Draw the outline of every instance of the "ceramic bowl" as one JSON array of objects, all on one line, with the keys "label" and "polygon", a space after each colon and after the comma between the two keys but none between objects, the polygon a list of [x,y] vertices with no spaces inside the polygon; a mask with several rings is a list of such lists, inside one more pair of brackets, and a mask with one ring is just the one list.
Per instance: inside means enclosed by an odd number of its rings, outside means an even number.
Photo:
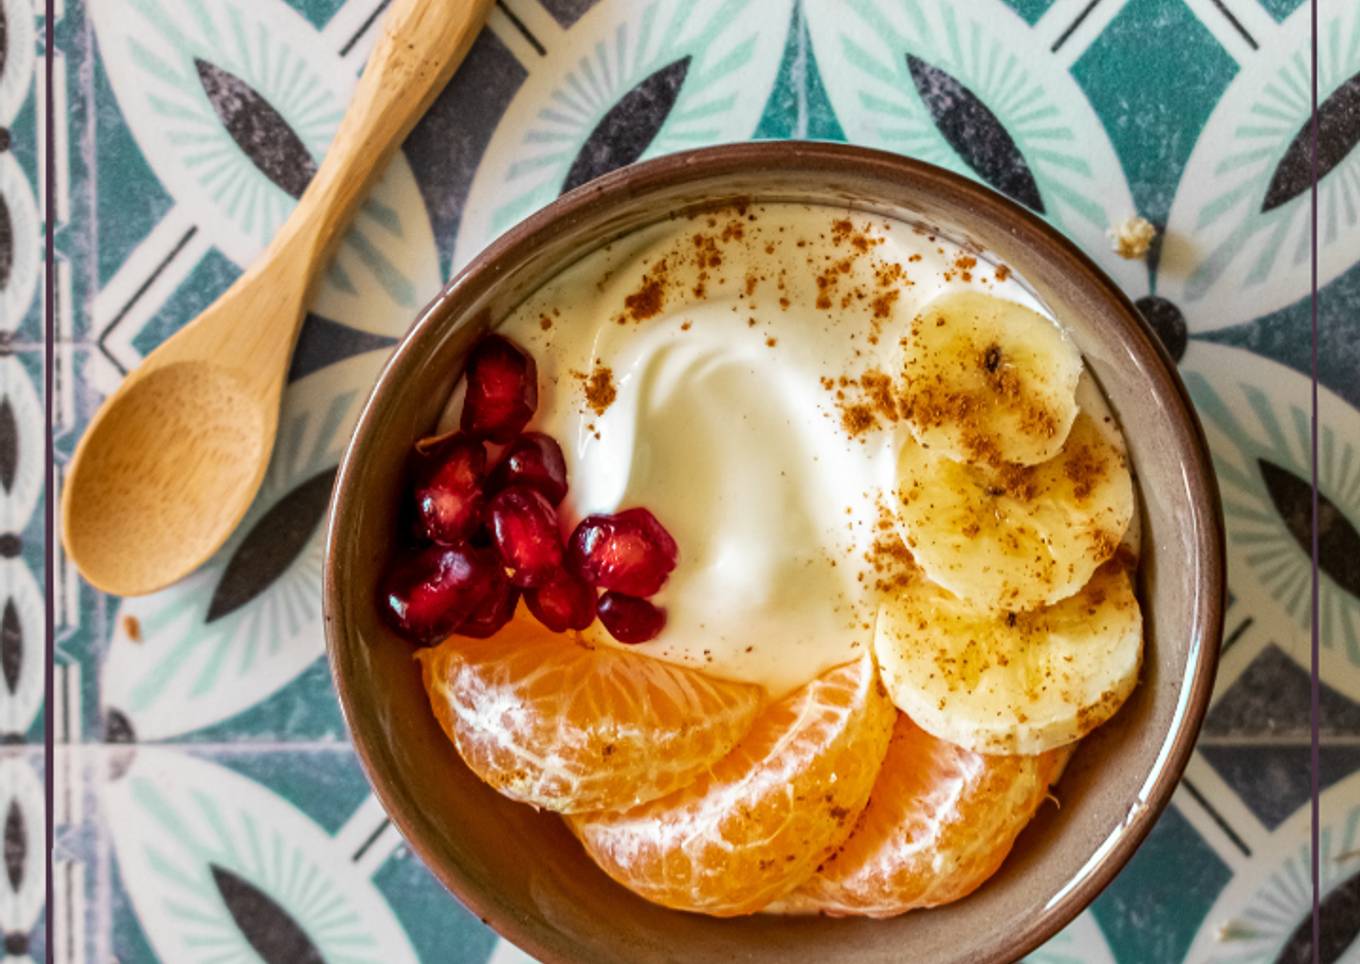
[{"label": "ceramic bowl", "polygon": [[[1204,437],[1172,363],[1135,308],[1091,261],[1037,217],[984,187],[925,163],[840,144],[763,142],[703,149],[624,168],[569,193],[506,233],[464,268],[424,311],[397,348],[372,391],[340,467],[329,518],[324,577],[326,624],[333,676],[357,752],[380,800],[415,853],[464,904],[507,938],[544,961],[610,962],[979,962],[1017,959],[1058,931],[1097,895],[1134,852],[1168,801],[1192,749],[1210,694],[1220,640],[1225,587],[1222,515]],[[722,920],[655,907],[613,883],[593,865],[557,817],[502,798],[468,771],[430,713],[410,646],[384,628],[377,613],[375,583],[391,547],[408,451],[435,423],[473,342],[543,282],[601,244],[682,210],[740,199],[828,204],[919,224],[1008,264],[1069,330],[1123,425],[1140,496],[1143,549],[1138,584],[1146,625],[1145,667],[1139,687],[1114,719],[1083,741],[1059,787],[1062,807],[1043,807],[998,874],[971,896],[952,905],[884,920],[757,916]]]}]

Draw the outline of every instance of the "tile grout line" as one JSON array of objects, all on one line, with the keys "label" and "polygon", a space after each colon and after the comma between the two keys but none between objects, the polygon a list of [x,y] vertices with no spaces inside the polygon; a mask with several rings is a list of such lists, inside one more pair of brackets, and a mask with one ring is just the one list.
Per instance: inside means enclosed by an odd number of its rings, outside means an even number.
[{"label": "tile grout line", "polygon": [[[1311,733],[1305,730],[1301,730],[1294,733],[1254,735],[1246,732],[1202,735],[1197,742],[1197,747],[1220,747],[1305,748],[1310,747]],[[1329,746],[1352,748],[1360,747],[1360,733],[1328,732],[1323,731]]]},{"label": "tile grout line", "polygon": [[1311,177],[1309,210],[1311,235],[1310,240],[1310,469],[1311,497],[1309,506],[1311,579],[1310,588],[1310,819],[1311,947],[1315,964],[1320,960],[1322,940],[1320,830],[1321,820],[1320,787],[1321,657],[1320,598],[1319,377],[1319,318],[1318,305],[1319,277],[1318,228],[1319,172],[1318,65],[1319,29],[1318,0],[1309,0],[1310,28],[1310,143],[1309,160]]},{"label": "tile grout line", "polygon": [[44,796],[45,820],[44,899],[48,911],[45,917],[44,932],[47,948],[53,947],[56,923],[53,854],[55,843],[55,752],[52,698],[54,690],[55,618],[53,538],[55,534],[53,497],[55,480],[54,397],[53,391],[55,284],[55,216],[57,211],[54,188],[56,180],[54,79],[55,71],[55,0],[45,0],[43,86],[45,102],[41,106],[44,125],[43,163],[44,239],[44,355],[43,362],[44,394],[44,562],[43,575],[44,591]]},{"label": "tile grout line", "polygon": [[76,741],[55,744],[56,751],[68,756],[95,755],[143,750],[156,751],[175,751],[187,753],[225,755],[245,755],[254,753],[307,752],[313,753],[340,752],[357,753],[349,741],[310,740],[297,742],[273,740],[269,741],[197,742],[177,741],[153,742],[116,743]]}]

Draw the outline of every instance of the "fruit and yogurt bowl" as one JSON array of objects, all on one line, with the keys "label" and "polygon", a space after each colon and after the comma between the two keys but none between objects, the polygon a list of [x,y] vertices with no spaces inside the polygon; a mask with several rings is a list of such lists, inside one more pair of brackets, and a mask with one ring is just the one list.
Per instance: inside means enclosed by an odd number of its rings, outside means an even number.
[{"label": "fruit and yogurt bowl", "polygon": [[[424,320],[385,373],[342,469],[331,533],[328,601],[358,633],[331,625],[337,677],[361,754],[393,816],[454,890],[542,956],[614,959],[742,953],[779,959],[826,959],[815,951],[973,959],[1020,954],[1074,913],[1164,800],[1202,709],[1206,636],[1216,632],[1219,563],[1212,489],[1174,490],[1207,476],[1197,438],[1161,437],[1161,461],[1121,430],[1119,394],[1135,397],[1114,359],[1122,348],[1149,384],[1170,374],[1138,325],[1110,335],[1091,326],[1122,306],[1092,300],[1091,267],[1073,290],[1022,242],[1058,243],[1013,211],[1010,238],[977,230],[979,189],[908,162],[820,144],[776,161],[763,191],[735,158],[749,147],[697,153],[664,176],[658,162],[560,203],[540,235],[500,242],[461,289],[463,326],[447,322],[414,358]],[[385,509],[384,536],[343,534],[347,475],[381,435],[388,466],[348,517],[367,530]],[[890,197],[908,192],[886,174],[935,182],[921,207],[867,200],[852,176],[827,189],[827,170],[846,160],[889,169],[858,174]],[[1192,597],[1167,587],[1149,601],[1147,563],[1188,544]],[[1170,479],[1167,494],[1140,513],[1132,465]],[[399,418],[373,416],[403,371],[418,373]],[[1171,629],[1182,634],[1169,676],[1143,654]],[[1003,938],[945,936],[954,921],[1008,925]],[[892,945],[837,923],[870,916]],[[336,591],[336,540],[364,545],[343,552],[345,591]],[[693,201],[705,178],[725,180],[726,193]],[[1142,788],[1098,757],[1122,753]]]},{"label": "fruit and yogurt bowl", "polygon": [[742,203],[675,215],[598,250],[544,285],[471,349],[449,417],[450,431],[414,445],[415,477],[407,501],[417,542],[385,579],[380,603],[394,628],[417,645],[432,709],[468,767],[506,797],[562,814],[596,864],[634,893],[671,908],[725,916],[768,910],[889,916],[967,896],[995,870],[1048,792],[1076,742],[1111,716],[1134,689],[1141,660],[1142,621],[1130,578],[1137,551],[1127,540],[1135,502],[1121,434],[1070,340],[1001,263],[992,263],[923,228],[829,206]]}]

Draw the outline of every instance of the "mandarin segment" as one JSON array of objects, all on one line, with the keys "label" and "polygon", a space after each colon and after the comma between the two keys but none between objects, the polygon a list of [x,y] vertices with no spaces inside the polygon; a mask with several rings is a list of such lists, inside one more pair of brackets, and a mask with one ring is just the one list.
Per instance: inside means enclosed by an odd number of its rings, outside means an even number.
[{"label": "mandarin segment", "polygon": [[938,739],[916,726],[906,714],[899,714],[887,754],[867,805],[847,842],[807,881],[777,906],[786,913],[822,912],[832,916],[858,915],[882,918],[954,901],[971,893],[1000,867],[1020,832],[1026,826],[1062,772],[1073,746],[1062,747],[1037,756],[984,756]]},{"label": "mandarin segment", "polygon": [[725,755],[750,728],[765,695],[758,686],[713,679],[699,672],[609,647],[593,647],[573,635],[552,634],[521,613],[493,639],[451,638],[440,646],[417,653],[433,712],[469,767],[484,781],[511,799],[563,813],[631,807],[684,788]]},{"label": "mandarin segment", "polygon": [[627,811],[571,816],[568,821],[590,855],[611,877],[644,898],[668,907],[725,917],[753,913],[803,882],[849,835],[875,781],[891,734],[895,712],[879,682],[871,656],[831,670],[764,710],[738,745],[694,784],[678,792]]}]

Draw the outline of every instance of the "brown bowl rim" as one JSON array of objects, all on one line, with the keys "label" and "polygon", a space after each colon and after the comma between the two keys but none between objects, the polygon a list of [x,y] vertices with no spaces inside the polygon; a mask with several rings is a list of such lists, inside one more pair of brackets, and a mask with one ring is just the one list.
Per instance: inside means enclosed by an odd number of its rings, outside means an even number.
[{"label": "brown bowl rim", "polygon": [[439,326],[456,322],[499,277],[502,263],[518,263],[534,251],[539,232],[617,197],[635,197],[682,181],[771,169],[800,169],[830,173],[852,167],[883,179],[902,179],[985,210],[996,221],[1024,231],[1032,241],[1045,246],[1045,257],[1067,262],[1066,269],[1079,274],[1117,310],[1132,344],[1128,346],[1152,374],[1150,389],[1164,399],[1175,399],[1176,447],[1182,454],[1193,506],[1209,531],[1199,544],[1209,557],[1203,560],[1200,617],[1193,627],[1200,642],[1179,728],[1141,807],[1126,823],[1110,849],[1080,883],[1040,910],[1027,927],[1010,935],[1001,949],[1003,959],[1018,960],[1060,931],[1104,890],[1141,844],[1168,803],[1192,754],[1210,700],[1220,653],[1227,588],[1225,533],[1220,495],[1206,437],[1173,359],[1137,308],[1109,276],[1073,242],[1029,210],[976,181],[931,164],[894,153],[844,143],[811,141],[750,141],[691,149],[623,167],[567,192],[504,232],[461,268],[422,311],[394,349],[363,406],[337,472],[327,516],[323,566],[323,611],[329,664],[343,715],[357,757],[383,808],[422,863],[482,922],[541,961],[554,957],[519,920],[501,915],[458,870],[435,860],[352,724],[355,683],[340,673],[338,653],[343,635],[336,623],[341,580],[335,565],[336,542],[344,538],[348,485],[354,472],[355,453],[364,447],[373,424],[372,412],[400,389],[403,371],[416,361],[419,345]]}]

